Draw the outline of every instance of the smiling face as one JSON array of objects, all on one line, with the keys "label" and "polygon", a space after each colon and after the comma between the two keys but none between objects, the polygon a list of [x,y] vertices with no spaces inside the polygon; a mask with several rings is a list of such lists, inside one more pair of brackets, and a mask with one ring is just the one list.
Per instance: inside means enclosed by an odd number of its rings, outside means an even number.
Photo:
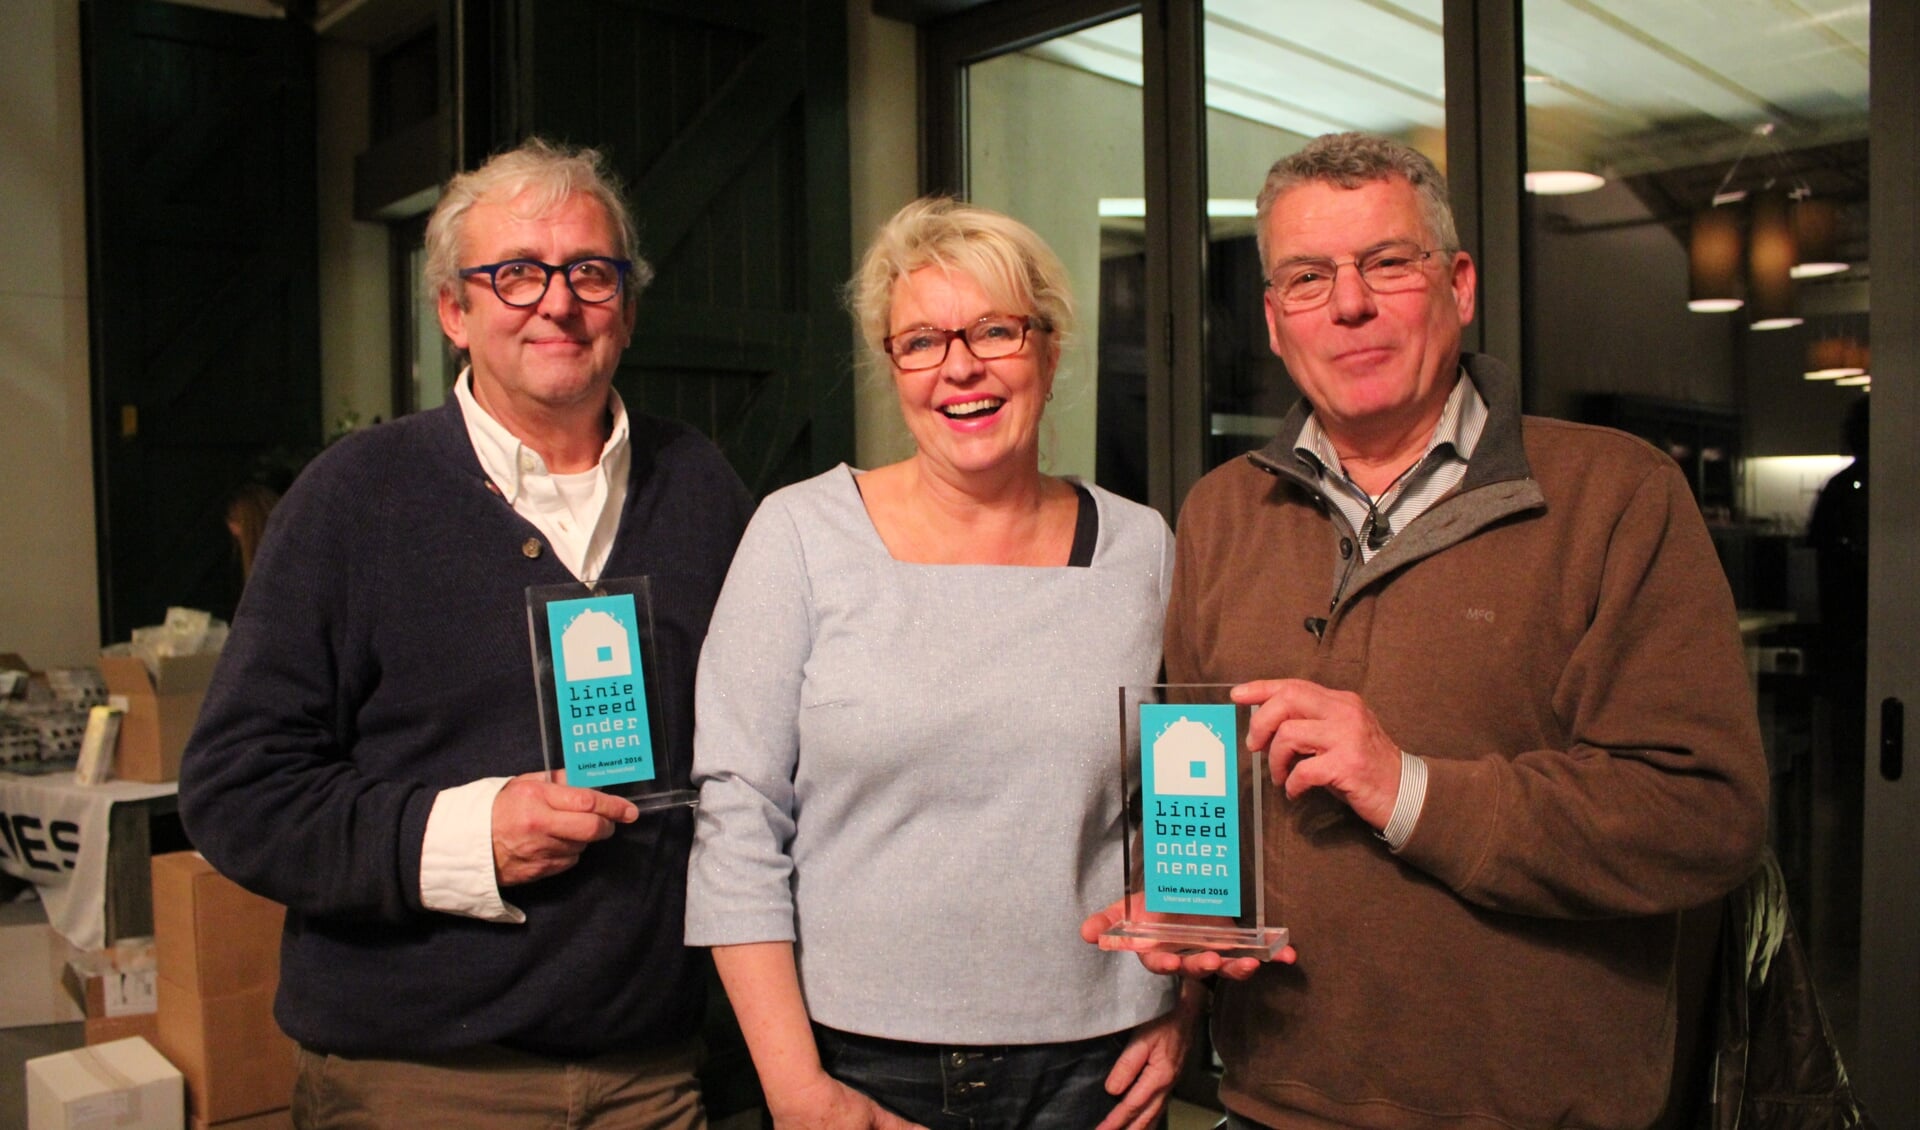
[{"label": "smiling face", "polygon": [[[476,399],[512,431],[516,420],[574,414],[597,418],[634,323],[635,305],[627,293],[598,305],[580,302],[557,273],[537,305],[519,309],[501,302],[484,275],[461,281],[462,293],[441,292],[437,305],[442,327],[455,346],[470,353]],[[467,267],[522,257],[559,265],[590,256],[621,257],[618,231],[599,201],[574,194],[543,214],[530,215],[514,201],[483,199],[469,209],[460,236],[460,266]]]},{"label": "smiling face", "polygon": [[1267,288],[1265,305],[1271,345],[1337,445],[1372,446],[1416,436],[1423,445],[1437,422],[1457,375],[1462,328],[1472,320],[1476,272],[1465,252],[1434,255],[1423,264],[1424,286],[1375,295],[1347,262],[1385,244],[1404,242],[1426,249],[1436,245],[1423,220],[1415,188],[1400,176],[1348,188],[1313,180],[1289,189],[1274,200],[1266,225],[1267,275],[1271,280],[1293,259],[1324,259],[1340,262],[1332,295],[1318,308],[1282,310],[1275,289]]},{"label": "smiling face", "polygon": [[[972,476],[998,475],[1013,471],[1038,471],[1038,427],[1059,356],[1053,335],[1037,327],[1028,330],[1023,348],[1012,355],[982,362],[961,338],[950,342],[943,363],[929,370],[905,371],[891,367],[904,420],[928,469],[958,485]],[[888,337],[914,328],[959,329],[991,314],[1026,315],[1028,311],[1002,309],[971,276],[928,265],[899,278],[893,286],[887,324]]]}]

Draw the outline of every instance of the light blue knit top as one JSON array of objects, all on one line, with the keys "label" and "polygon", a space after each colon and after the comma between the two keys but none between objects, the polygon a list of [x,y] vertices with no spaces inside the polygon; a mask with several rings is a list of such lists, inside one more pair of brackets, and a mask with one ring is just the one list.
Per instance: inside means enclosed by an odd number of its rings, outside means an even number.
[{"label": "light blue knit top", "polygon": [[1083,917],[1121,897],[1123,832],[1117,688],[1157,681],[1173,539],[1158,513],[1091,486],[1100,519],[1090,567],[912,565],[892,559],[872,524],[847,466],[772,494],[752,518],[716,609],[698,669],[694,780],[701,793],[688,893],[687,941],[698,946],[794,939],[803,991],[813,1020],[844,1031],[931,1043],[1035,1043],[1085,1038],[1133,1026],[1172,1007],[1174,982],[1146,973],[1131,954],[1101,952],[1077,935]]}]

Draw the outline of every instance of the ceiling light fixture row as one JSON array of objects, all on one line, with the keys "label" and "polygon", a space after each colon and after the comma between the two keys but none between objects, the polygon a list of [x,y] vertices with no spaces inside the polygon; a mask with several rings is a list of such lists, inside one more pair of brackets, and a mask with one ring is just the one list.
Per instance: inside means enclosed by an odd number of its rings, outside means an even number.
[{"label": "ceiling light fixture row", "polygon": [[1775,330],[1801,325],[1795,298],[1796,280],[1843,272],[1850,265],[1837,259],[1838,213],[1832,201],[1814,198],[1804,180],[1786,189],[1771,175],[1757,192],[1735,187],[1735,178],[1756,139],[1765,142],[1778,160],[1782,149],[1772,137],[1774,124],[1765,122],[1751,133],[1705,210],[1694,216],[1689,238],[1689,310],[1715,314],[1745,309],[1751,330]]},{"label": "ceiling light fixture row", "polygon": [[1870,384],[1870,346],[1849,334],[1829,333],[1812,341],[1808,346],[1804,379],[1817,381],[1830,380],[1843,387],[1853,387]]}]

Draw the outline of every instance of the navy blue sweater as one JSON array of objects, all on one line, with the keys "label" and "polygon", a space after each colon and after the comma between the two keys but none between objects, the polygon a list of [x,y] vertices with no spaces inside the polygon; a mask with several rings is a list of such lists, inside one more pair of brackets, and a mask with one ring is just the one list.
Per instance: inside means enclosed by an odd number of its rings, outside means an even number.
[{"label": "navy blue sweater", "polygon": [[[692,819],[686,808],[650,814],[589,849],[571,871],[505,892],[528,915],[525,925],[494,924],[423,910],[418,889],[424,828],[439,789],[543,768],[523,590],[573,579],[536,530],[488,486],[454,401],[344,439],[313,461],[275,511],[181,769],[181,809],[190,839],[224,875],[288,907],[276,1017],[289,1036],[316,1050],[346,1054],[419,1054],[496,1042],[542,1054],[569,1057],[685,1039],[698,1029],[704,1003],[700,967],[682,944],[684,888]],[[693,678],[709,616],[752,503],[737,477],[713,445],[683,425],[632,415],[632,476],[606,575],[651,577],[663,732],[683,786],[691,756]]]}]

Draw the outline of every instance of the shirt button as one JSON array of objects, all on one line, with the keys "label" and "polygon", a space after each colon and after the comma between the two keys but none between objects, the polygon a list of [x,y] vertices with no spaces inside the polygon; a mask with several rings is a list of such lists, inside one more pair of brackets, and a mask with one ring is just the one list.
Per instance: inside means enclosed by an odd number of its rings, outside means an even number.
[{"label": "shirt button", "polygon": [[524,556],[530,560],[540,556],[542,549],[540,541],[535,538],[528,538],[522,545],[521,550]]},{"label": "shirt button", "polygon": [[1339,544],[1340,555],[1343,559],[1347,559],[1351,557],[1354,549],[1354,544],[1351,538],[1342,537]]}]

